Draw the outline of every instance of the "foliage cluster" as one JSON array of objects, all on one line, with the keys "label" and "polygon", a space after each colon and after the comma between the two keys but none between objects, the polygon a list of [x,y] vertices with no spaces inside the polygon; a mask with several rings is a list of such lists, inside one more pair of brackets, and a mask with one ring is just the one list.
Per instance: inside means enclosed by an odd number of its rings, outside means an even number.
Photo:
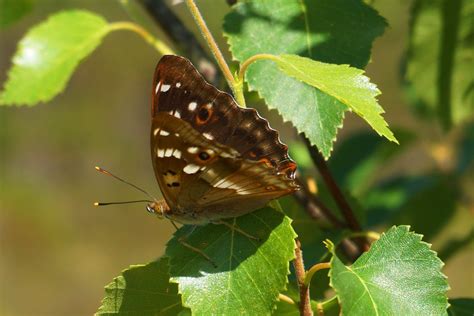
[{"label": "foliage cluster", "polygon": [[[442,315],[448,313],[447,281],[441,270],[443,263],[422,237],[403,224],[408,223],[427,240],[433,239],[457,208],[468,208],[459,204],[460,196],[466,196],[465,175],[473,170],[474,129],[472,125],[474,94],[472,40],[474,33],[468,19],[473,19],[474,7],[473,2],[416,0],[413,5],[409,47],[404,66],[403,83],[416,113],[430,124],[439,124],[447,132],[454,129],[459,131],[457,162],[452,170],[425,174],[411,179],[395,177],[377,181],[375,175],[390,161],[417,139],[416,131],[398,130],[392,132],[382,115],[384,111],[376,99],[380,92],[363,71],[371,57],[371,47],[376,38],[383,35],[388,23],[375,9],[363,1],[331,0],[304,1],[292,0],[258,0],[240,1],[232,6],[223,23],[223,31],[229,43],[232,56],[240,65],[238,73],[232,75],[210,36],[193,1],[187,0],[187,5],[211,47],[237,100],[245,107],[244,87],[256,92],[270,109],[274,109],[308,140],[292,146],[291,150],[300,166],[303,192],[297,196],[283,199],[251,214],[229,221],[229,226],[207,225],[194,230],[188,240],[215,260],[217,267],[177,242],[193,228],[182,226],[168,243],[165,256],[152,263],[131,266],[109,284],[98,315],[215,314],[277,314],[372,315]],[[20,41],[0,97],[0,105],[33,105],[50,100],[63,91],[77,67],[94,51],[111,31],[134,31],[162,55],[175,52],[154,35],[136,14],[145,14],[134,1],[121,1],[134,21],[110,22],[96,13],[80,10],[58,12],[32,28]],[[334,143],[347,111],[352,111],[366,122],[376,133],[364,133],[352,136],[333,151]],[[3,3],[0,27],[6,27],[26,13],[32,4],[26,0]],[[453,299],[449,311],[452,315],[463,315],[474,312],[473,299]],[[439,254],[444,261],[459,248],[448,244]],[[232,229],[235,225],[258,236],[260,241],[250,239]],[[313,168],[323,176],[317,179],[319,192],[312,187]],[[393,226],[380,235],[370,230],[383,226]],[[334,290],[334,297],[322,297],[330,287]],[[321,269],[330,269],[327,278],[318,273]],[[305,271],[302,255],[310,268]],[[396,147],[375,134],[401,146]],[[470,233],[463,245],[473,239]],[[376,240],[368,247],[371,238]]]}]

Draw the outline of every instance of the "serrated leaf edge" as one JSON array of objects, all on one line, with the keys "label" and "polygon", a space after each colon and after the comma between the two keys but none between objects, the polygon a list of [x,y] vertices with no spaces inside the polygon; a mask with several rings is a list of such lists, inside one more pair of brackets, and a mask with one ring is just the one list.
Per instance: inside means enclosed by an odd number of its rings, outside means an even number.
[{"label": "serrated leaf edge", "polygon": [[[325,160],[328,160],[332,153],[334,149],[334,144],[337,139],[338,131],[343,128],[343,123],[345,119],[345,114],[348,110],[350,111],[352,110],[348,107],[348,109],[342,112],[342,116],[341,123],[335,126],[335,130],[334,137],[330,140],[331,144],[330,149],[326,156],[321,150],[313,140],[309,138],[305,132],[300,130],[295,126],[291,120],[285,118],[282,113],[277,106],[271,104],[262,96],[260,91],[249,84],[247,80],[245,80],[249,92],[256,92],[259,98],[264,101],[269,110],[275,110],[282,119],[284,123],[290,123],[296,130],[300,134],[304,134],[304,137],[309,140],[312,146],[316,147],[318,151],[324,156]],[[229,47],[229,51],[231,52],[231,60],[240,64],[241,64],[241,61],[237,59],[233,53],[232,54],[234,45],[230,39],[231,37],[229,33],[223,31],[223,34]],[[314,89],[317,89],[295,78],[290,77]],[[348,106],[346,105],[343,103],[346,107]],[[289,76],[285,74],[286,76],[291,77]]]},{"label": "serrated leaf edge", "polygon": [[[424,241],[421,239],[425,236],[423,234],[419,234],[410,230],[411,226],[409,225],[400,225],[398,226],[394,225],[384,232],[381,233],[379,240],[373,242],[375,243],[386,236],[388,232],[394,229],[400,228],[406,231],[404,233],[410,233],[417,237],[419,242],[427,246],[429,251],[430,252],[435,255],[436,261],[438,261],[439,274],[443,279],[447,280],[448,278],[441,270],[445,264],[438,256],[436,251],[431,248],[432,244]],[[334,245],[328,238],[324,243],[328,242],[329,247],[327,246],[329,251],[331,252],[332,256],[330,261],[331,267],[328,274],[329,278],[329,285],[336,293],[337,299],[342,307],[342,302],[338,294],[338,292],[334,287],[332,280],[332,264],[335,257],[336,257]],[[446,311],[450,305],[447,296],[445,296],[446,302]],[[451,289],[450,285],[446,282],[447,287],[446,288],[446,292]]]},{"label": "serrated leaf edge", "polygon": [[[165,272],[164,270],[163,272],[169,275],[169,261],[169,257],[165,256],[162,256],[162,257],[144,264],[135,264],[131,265],[128,267],[121,270],[120,275],[117,276],[112,279],[113,280],[103,287],[105,291],[105,296],[101,299],[100,304],[100,305],[94,315],[101,315],[101,310],[107,298],[107,294],[108,294],[107,290],[114,290],[114,285],[115,287],[117,282],[120,278],[124,278],[124,273],[133,269],[147,266],[147,265],[156,263],[159,264],[161,260],[166,259],[164,260],[168,260],[167,264],[166,265],[168,268]],[[126,290],[126,286],[125,288],[118,288],[121,290]],[[180,295],[180,292],[176,294]],[[164,309],[160,311],[164,311],[166,309]]]},{"label": "serrated leaf edge", "polygon": [[[295,259],[295,252],[293,251],[293,257],[288,261],[286,270],[286,281],[282,289],[280,289],[276,296],[273,300],[272,305],[270,312],[277,310],[277,304],[280,300],[279,298],[279,294],[287,290],[287,287],[289,283],[288,277],[291,273],[290,268],[290,262]],[[185,294],[183,294],[181,286],[178,279],[174,277],[170,277],[169,282],[173,283],[178,285],[178,293],[181,298],[181,303],[184,308],[188,308],[192,311],[192,307],[187,305],[184,300],[185,298]],[[287,220],[293,234],[293,245],[294,243],[293,250],[296,250],[296,244],[295,240],[298,236],[296,232],[293,228],[291,224],[293,221],[289,216],[284,215]],[[166,246],[168,246],[168,244],[176,235],[176,231],[173,236],[168,242]],[[167,255],[163,257],[169,258],[171,263],[171,259]],[[279,210],[274,210],[277,211]]]}]

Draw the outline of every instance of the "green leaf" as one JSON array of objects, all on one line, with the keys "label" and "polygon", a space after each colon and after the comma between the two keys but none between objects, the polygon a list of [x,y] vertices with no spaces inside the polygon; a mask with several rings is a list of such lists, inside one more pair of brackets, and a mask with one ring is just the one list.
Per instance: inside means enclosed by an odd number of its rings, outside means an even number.
[{"label": "green leaf", "polygon": [[449,302],[450,306],[448,310],[448,314],[451,316],[472,316],[472,315],[474,311],[474,299],[472,298],[459,298],[455,299],[450,299]]},{"label": "green leaf", "polygon": [[471,73],[474,68],[474,58],[472,53],[474,32],[472,21],[474,17],[474,2],[468,1],[417,0],[413,6],[409,48],[407,54],[407,69],[405,75],[409,95],[413,100],[415,108],[421,113],[421,117],[431,117],[436,115],[444,127],[448,128],[453,124],[458,124],[472,117],[474,110],[474,78]]},{"label": "green leaf", "polygon": [[8,26],[12,24],[21,18],[25,15],[31,10],[32,6],[32,0],[0,0],[0,29]]},{"label": "green leaf", "polygon": [[9,72],[7,81],[4,86],[4,90],[0,94],[0,105],[33,105],[39,102],[47,102],[63,90],[68,80],[80,61],[92,52],[100,43],[109,30],[107,22],[100,16],[86,11],[65,11],[54,15],[47,20],[32,28],[20,41],[13,60],[13,65]]},{"label": "green leaf", "polygon": [[[254,240],[247,237],[235,230],[223,225],[210,225],[193,227],[185,226],[179,229],[172,240],[168,244],[166,253],[170,258],[170,269],[171,281],[178,283],[179,292],[182,296],[184,306],[191,308],[192,312],[197,315],[222,314],[231,315],[235,314],[268,315],[274,309],[278,296],[285,288],[289,271],[289,261],[293,259],[295,246],[294,239],[296,235],[291,226],[291,220],[281,213],[270,208],[266,208],[232,220],[228,223],[261,240]],[[184,236],[187,243],[205,252],[215,262],[215,267],[200,254],[182,245],[178,240]]]},{"label": "green leaf", "polygon": [[96,314],[101,316],[110,315],[125,315],[129,316],[154,315],[174,315],[188,311],[182,307],[176,284],[169,283],[168,262],[168,258],[162,258],[157,261],[144,265],[135,265],[123,271],[121,276],[115,278],[110,284],[105,287],[106,295],[102,302],[101,306]]},{"label": "green leaf", "polygon": [[[360,1],[334,0],[277,0],[271,1],[256,0],[240,2],[233,6],[231,11],[225,18],[224,29],[234,58],[241,62],[256,54],[267,53],[276,55],[285,54],[295,54],[312,58],[326,63],[349,64],[354,67],[363,68],[369,60],[371,46],[374,39],[382,34],[386,25],[385,20],[374,10]],[[329,157],[337,130],[342,124],[344,113],[348,108],[337,99],[284,74],[276,65],[269,61],[258,61],[249,66],[246,77],[250,89],[257,91],[265,100],[269,108],[278,110],[284,120],[292,122],[299,132],[303,132],[313,145],[316,145],[326,158]]]},{"label": "green leaf", "polygon": [[334,249],[330,249],[333,253],[330,272],[331,284],[338,296],[343,315],[446,315],[448,305],[446,293],[449,288],[445,277],[440,271],[443,264],[431,249],[427,243],[421,241],[422,236],[409,231],[409,226],[391,227],[378,241],[374,242],[369,251],[365,253],[351,266],[345,266],[334,253]]},{"label": "green leaf", "polygon": [[398,143],[392,132],[388,129],[388,125],[381,115],[384,111],[375,98],[380,93],[375,84],[370,83],[369,78],[363,75],[364,71],[347,65],[339,65],[323,63],[307,58],[294,55],[283,54],[270,59],[277,63],[279,67],[284,73],[316,88],[346,105],[362,118],[365,119],[378,134],[385,137],[390,140]]}]

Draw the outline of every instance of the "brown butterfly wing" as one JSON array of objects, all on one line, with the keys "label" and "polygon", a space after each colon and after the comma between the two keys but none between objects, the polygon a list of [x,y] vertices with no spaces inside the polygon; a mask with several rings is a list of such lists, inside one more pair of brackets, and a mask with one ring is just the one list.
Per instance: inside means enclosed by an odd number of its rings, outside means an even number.
[{"label": "brown butterfly wing", "polygon": [[238,107],[231,96],[218,90],[206,82],[188,60],[175,56],[163,56],[156,69],[153,90],[151,145],[153,165],[158,182],[175,220],[185,223],[202,223],[217,219],[242,215],[266,204],[273,199],[292,192],[298,188],[293,182],[295,163],[288,158],[286,146],[279,141],[277,132],[269,128],[267,121],[259,117],[255,110],[249,110]]},{"label": "brown butterfly wing", "polygon": [[152,117],[159,112],[175,113],[174,115],[186,121],[204,136],[209,138],[238,151],[243,158],[256,161],[262,161],[274,167],[280,172],[286,172],[289,178],[294,178],[294,173],[297,165],[288,157],[288,147],[280,142],[277,131],[271,129],[267,121],[259,116],[255,109],[246,109],[239,107],[231,95],[219,90],[205,81],[188,59],[178,56],[168,55],[162,57],[156,68],[153,87]]}]

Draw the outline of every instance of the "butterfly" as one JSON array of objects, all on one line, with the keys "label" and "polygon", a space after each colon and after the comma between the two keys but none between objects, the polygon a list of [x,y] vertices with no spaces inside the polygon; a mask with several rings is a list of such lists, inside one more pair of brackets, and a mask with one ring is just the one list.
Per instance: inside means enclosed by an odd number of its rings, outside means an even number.
[{"label": "butterfly", "polygon": [[239,107],[231,95],[218,89],[206,81],[187,58],[171,55],[164,55],[156,66],[152,88],[151,125],[151,134],[150,143],[152,162],[156,178],[164,199],[148,204],[147,211],[183,224],[202,225],[244,215],[264,206],[271,200],[293,193],[298,187],[294,180],[296,168],[296,163],[288,156],[288,147],[279,140],[278,132],[270,127],[268,121],[261,117],[255,109]]}]

